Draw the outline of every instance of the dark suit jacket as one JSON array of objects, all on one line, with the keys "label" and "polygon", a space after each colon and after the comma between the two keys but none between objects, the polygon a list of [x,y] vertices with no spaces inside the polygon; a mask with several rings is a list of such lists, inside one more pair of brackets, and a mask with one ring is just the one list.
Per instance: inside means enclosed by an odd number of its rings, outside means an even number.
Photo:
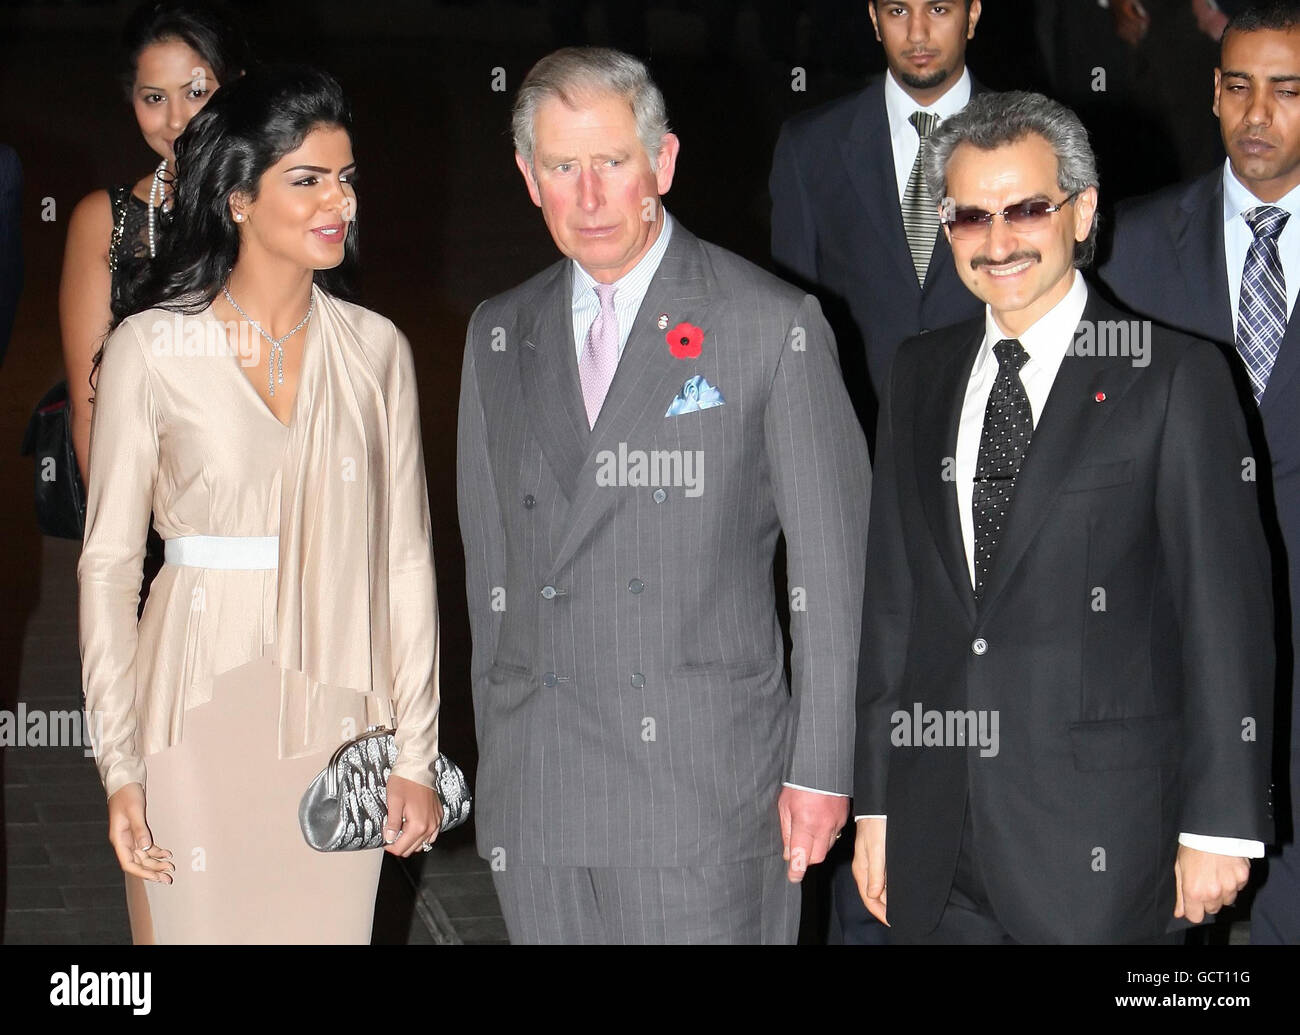
[{"label": "dark suit jacket", "polygon": [[1280,816],[1279,839],[1288,841],[1293,836],[1300,796],[1300,716],[1294,708],[1295,680],[1292,643],[1300,643],[1300,610],[1292,603],[1300,589],[1300,321],[1292,314],[1264,394],[1257,406],[1235,346],[1235,322],[1228,286],[1222,216],[1223,206],[1222,169],[1118,207],[1109,258],[1099,274],[1123,304],[1165,325],[1216,342],[1230,361],[1255,455],[1260,458],[1260,488],[1265,529],[1273,552],[1279,657],[1277,719],[1279,738],[1276,766],[1278,788],[1274,804]]},{"label": "dark suit jacket", "polygon": [[[702,242],[678,223],[647,291],[595,427],[589,429],[581,396],[572,326],[571,265],[567,259],[478,307],[467,333],[458,430],[458,496],[473,647],[472,682],[480,754],[475,807],[479,851],[487,858],[504,849],[507,865],[677,867],[721,864],[780,853],[776,803],[782,781],[847,794],[852,783],[852,719],[870,476],[865,443],[843,385],[830,332],[816,300],[721,248]],[[609,459],[626,454],[699,457],[696,486],[601,478]],[[789,690],[773,578],[774,551],[781,532],[786,538],[794,646]],[[668,416],[670,404],[696,374],[721,391],[724,404]],[[671,355],[660,314],[703,330],[702,352],[692,360]]]},{"label": "dark suit jacket", "polygon": [[[946,238],[939,232],[924,286],[919,285],[903,226],[885,103],[885,79],[880,76],[864,90],[795,117],[783,126],[776,145],[769,184],[772,201],[772,256],[778,266],[818,293],[840,343],[849,389],[870,428],[874,426],[875,402],[899,343],[925,329],[941,327],[982,312],[983,306],[965,287],[957,275]],[[983,89],[972,80],[972,94]]]},{"label": "dark suit jacket", "polygon": [[23,278],[20,229],[22,178],[21,164],[13,148],[0,144],[0,364],[6,354]]},{"label": "dark suit jacket", "polygon": [[[900,349],[881,413],[868,553],[858,705],[855,815],[886,813],[889,917],[894,928],[916,936],[934,930],[950,894],[968,794],[976,853],[995,915],[1013,938],[1029,942],[1127,942],[1158,937],[1173,919],[1175,857],[1179,832],[1268,840],[1271,831],[1266,806],[1273,655],[1266,555],[1254,484],[1241,476],[1249,445],[1225,364],[1214,346],[1155,328],[1145,368],[1124,357],[1065,356],[1031,441],[993,570],[980,603],[973,596],[960,531],[955,482],[943,473],[955,453],[959,413],[985,324],[979,319],[908,340]],[[892,746],[893,715],[918,703],[940,712],[974,710],[999,717],[999,753],[983,758],[978,748]],[[1092,292],[1083,321],[1126,320]],[[1246,717],[1256,720],[1255,740],[1242,738]]]}]

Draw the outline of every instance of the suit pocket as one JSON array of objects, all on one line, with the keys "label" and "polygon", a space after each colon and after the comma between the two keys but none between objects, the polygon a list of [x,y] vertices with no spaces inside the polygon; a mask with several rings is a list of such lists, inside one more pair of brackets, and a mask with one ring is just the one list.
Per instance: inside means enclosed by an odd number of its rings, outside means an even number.
[{"label": "suit pocket", "polygon": [[678,665],[671,670],[672,675],[681,676],[724,675],[733,678],[743,678],[756,676],[782,666],[783,659],[779,657],[767,657],[731,662],[713,662]]},{"label": "suit pocket", "polygon": [[1074,493],[1125,484],[1134,481],[1134,460],[1127,460],[1078,467],[1067,476],[1062,487],[1062,493]]},{"label": "suit pocket", "polygon": [[1144,717],[1136,718],[1075,723],[1070,726],[1069,731],[1076,772],[1150,768],[1171,764],[1176,757],[1181,733],[1181,720],[1177,717]]},{"label": "suit pocket", "polygon": [[489,682],[496,685],[522,680],[530,680],[534,677],[532,670],[523,666],[503,663],[494,661],[487,674]]}]

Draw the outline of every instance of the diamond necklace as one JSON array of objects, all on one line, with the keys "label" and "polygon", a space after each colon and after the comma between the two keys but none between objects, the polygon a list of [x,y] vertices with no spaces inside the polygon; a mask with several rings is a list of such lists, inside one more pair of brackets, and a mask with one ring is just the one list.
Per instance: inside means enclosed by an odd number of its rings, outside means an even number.
[{"label": "diamond necklace", "polygon": [[278,339],[272,338],[270,334],[264,330],[258,321],[254,320],[241,308],[228,291],[224,284],[222,290],[227,301],[240,315],[270,343],[271,351],[268,361],[268,392],[273,397],[275,393],[275,382],[272,378],[272,368],[278,371],[278,383],[283,383],[283,352],[282,343],[303,327],[309,320],[314,309],[315,295],[313,291],[306,315],[292,330]]}]

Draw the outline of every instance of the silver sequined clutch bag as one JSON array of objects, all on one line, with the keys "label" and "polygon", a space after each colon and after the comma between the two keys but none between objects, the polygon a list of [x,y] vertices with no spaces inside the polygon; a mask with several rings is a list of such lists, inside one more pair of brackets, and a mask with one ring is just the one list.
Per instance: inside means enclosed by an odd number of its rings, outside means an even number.
[{"label": "silver sequined clutch bag", "polygon": [[[306,842],[317,851],[361,850],[384,846],[383,827],[386,814],[386,784],[397,757],[394,732],[386,727],[370,726],[364,734],[341,745],[309,787],[299,803],[299,820]],[[463,773],[457,765],[444,755],[439,755],[434,764],[435,790],[442,807],[441,832],[462,824],[469,817],[472,801]]]}]

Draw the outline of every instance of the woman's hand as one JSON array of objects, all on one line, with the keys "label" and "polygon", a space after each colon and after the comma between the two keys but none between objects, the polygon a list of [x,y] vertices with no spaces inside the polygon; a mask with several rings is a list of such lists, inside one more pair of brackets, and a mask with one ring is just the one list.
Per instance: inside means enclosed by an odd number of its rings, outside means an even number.
[{"label": "woman's hand", "polygon": [[433,789],[400,776],[390,775],[387,784],[387,800],[388,812],[385,823],[386,852],[407,858],[425,843],[432,843],[436,838],[441,825],[441,806]]},{"label": "woman's hand", "polygon": [[109,839],[115,850],[120,867],[124,872],[147,880],[168,884],[172,883],[172,873],[175,867],[171,860],[171,852],[154,844],[145,817],[145,794],[141,783],[133,782],[122,787],[108,798]]}]

